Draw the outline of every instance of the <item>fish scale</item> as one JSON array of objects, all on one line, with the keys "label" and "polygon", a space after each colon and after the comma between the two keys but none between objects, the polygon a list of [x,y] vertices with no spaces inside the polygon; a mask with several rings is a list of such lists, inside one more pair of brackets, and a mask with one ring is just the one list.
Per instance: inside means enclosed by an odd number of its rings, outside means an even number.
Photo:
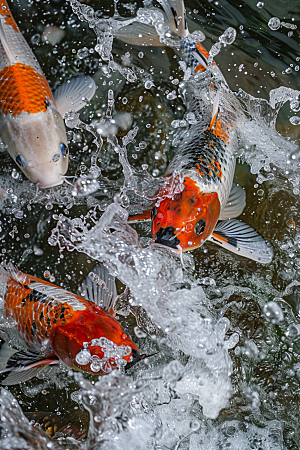
[{"label": "fish scale", "polygon": [[4,67],[0,74],[0,84],[2,87],[0,94],[0,109],[6,115],[10,113],[13,115],[20,114],[24,111],[31,113],[46,112],[47,108],[47,101],[51,100],[54,101],[51,91],[45,77],[36,72],[33,68],[24,64],[18,63],[8,67]]},{"label": "fish scale", "polygon": [[130,335],[109,312],[96,305],[91,298],[89,301],[52,284],[24,274],[10,264],[7,271],[0,266],[0,295],[4,300],[4,313],[0,310],[0,335],[8,344],[16,347],[23,348],[22,352],[11,353],[4,370],[2,362],[1,371],[12,371],[3,382],[10,385],[25,381],[38,373],[48,364],[56,364],[59,360],[63,362],[69,367],[100,375],[105,374],[109,370],[119,367],[118,363],[121,358],[132,365],[141,359],[138,349],[131,339]]},{"label": "fish scale", "polygon": [[[49,338],[50,333],[53,329],[54,325],[64,325],[73,319],[74,313],[73,309],[66,303],[60,303],[45,294],[41,293],[34,289],[27,289],[19,284],[17,281],[11,279],[8,283],[8,287],[4,297],[5,301],[6,315],[12,318],[16,321],[18,330],[27,344],[34,349],[45,340]],[[77,299],[85,307],[89,304],[83,299]]]}]

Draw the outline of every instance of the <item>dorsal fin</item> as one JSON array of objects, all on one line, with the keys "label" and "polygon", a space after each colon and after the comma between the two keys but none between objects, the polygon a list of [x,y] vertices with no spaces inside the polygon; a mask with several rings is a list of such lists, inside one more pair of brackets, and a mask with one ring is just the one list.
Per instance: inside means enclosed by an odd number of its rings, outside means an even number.
[{"label": "dorsal fin", "polygon": [[21,285],[28,289],[30,285],[30,279],[26,274],[21,271],[15,266],[11,263],[7,263],[9,264],[5,265],[5,268],[10,276],[12,278]]},{"label": "dorsal fin", "polygon": [[109,312],[112,310],[115,300],[117,296],[117,292],[115,280],[115,277],[110,274],[107,268],[106,269],[103,265],[99,265],[94,268],[85,279],[82,285],[82,290],[81,295],[86,299],[94,303]]}]

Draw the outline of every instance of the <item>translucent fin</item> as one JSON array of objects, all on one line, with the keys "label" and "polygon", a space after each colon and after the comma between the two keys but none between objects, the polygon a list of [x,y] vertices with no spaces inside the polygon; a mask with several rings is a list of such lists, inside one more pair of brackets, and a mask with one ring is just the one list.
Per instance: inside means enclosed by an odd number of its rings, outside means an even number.
[{"label": "translucent fin", "polygon": [[0,372],[6,368],[8,360],[9,360],[11,356],[15,354],[18,351],[11,347],[5,342],[4,342],[1,347],[0,352]]},{"label": "translucent fin", "polygon": [[9,264],[5,265],[5,268],[10,276],[12,278],[20,284],[26,288],[29,288],[30,284],[30,279],[26,274],[21,271],[15,266],[11,263],[7,263]]},{"label": "translucent fin", "polygon": [[142,213],[133,215],[128,218],[128,221],[132,223],[147,221],[151,221],[151,211],[149,210],[150,211],[145,211]]},{"label": "translucent fin", "polygon": [[219,220],[225,220],[235,218],[239,216],[243,211],[245,207],[246,203],[246,197],[245,190],[239,186],[233,183],[227,203],[221,213]]},{"label": "translucent fin", "polygon": [[87,276],[82,284],[82,290],[81,295],[88,300],[92,302],[109,312],[110,312],[113,307],[114,302],[117,296],[117,291],[116,286],[115,279],[103,265],[99,265],[94,268],[91,273]]},{"label": "translucent fin", "polygon": [[145,24],[135,22],[125,27],[123,27],[117,30],[116,35],[117,38],[131,45],[152,46],[165,46],[160,41],[157,33],[155,27]]},{"label": "translucent fin", "polygon": [[235,219],[231,219],[218,223],[210,239],[213,242],[223,247],[232,252],[242,256],[264,264],[270,263],[273,257],[273,249],[256,230],[241,221]]},{"label": "translucent fin", "polygon": [[219,109],[219,93],[218,91],[215,97],[213,107],[212,114],[212,118],[210,124],[209,129],[213,128],[214,124],[215,124]]},{"label": "translucent fin", "polygon": [[62,116],[68,111],[73,110],[78,111],[84,107],[91,100],[95,93],[96,89],[96,85],[93,79],[89,76],[81,75],[83,76],[74,77],[69,80],[58,87],[54,94],[54,98],[56,105],[57,109]]},{"label": "translucent fin", "polygon": [[28,380],[42,371],[47,365],[52,364],[57,364],[59,361],[56,356],[51,356],[47,358],[41,356],[38,352],[30,350],[23,351],[15,352],[11,357],[7,359],[6,363],[6,367],[1,367],[0,373],[2,373],[10,371],[10,374],[3,380],[2,385],[12,385],[20,383]]},{"label": "translucent fin", "polygon": [[2,385],[5,386],[11,386],[23,382],[27,381],[35,376],[36,376],[44,370],[46,366],[44,364],[43,366],[33,367],[33,368],[21,371],[13,371],[2,381]]},{"label": "translucent fin", "polygon": [[174,32],[179,36],[185,37],[189,35],[188,27],[186,20],[185,8],[183,0],[158,0],[162,6],[166,15],[167,20],[167,24],[170,28],[170,30]]}]

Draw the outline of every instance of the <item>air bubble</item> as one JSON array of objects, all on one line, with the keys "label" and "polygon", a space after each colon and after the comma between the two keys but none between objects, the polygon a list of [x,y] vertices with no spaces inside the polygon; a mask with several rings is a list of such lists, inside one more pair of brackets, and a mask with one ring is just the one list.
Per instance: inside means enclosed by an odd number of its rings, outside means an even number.
[{"label": "air bubble", "polygon": [[87,349],[83,349],[76,355],[75,360],[79,365],[83,366],[88,365],[91,359],[91,354],[89,350]]},{"label": "air bubble", "polygon": [[273,324],[277,324],[281,322],[284,318],[282,310],[278,304],[274,301],[271,301],[264,306],[263,311],[264,315],[267,320]]},{"label": "air bubble", "polygon": [[146,333],[143,332],[140,328],[136,326],[135,328],[134,326],[134,331],[135,335],[139,338],[145,338],[147,336]]},{"label": "air bubble", "polygon": [[91,361],[90,368],[92,372],[99,372],[101,370],[102,366],[102,362],[100,358],[96,355],[94,355],[91,357]]},{"label": "air bubble", "polygon": [[258,2],[256,6],[261,9],[262,8],[264,7],[264,2]]},{"label": "air bubble", "polygon": [[197,419],[193,419],[192,421],[191,419],[190,425],[190,429],[194,432],[198,431],[200,428],[200,423]]},{"label": "air bubble", "polygon": [[291,116],[289,120],[292,125],[300,125],[300,117],[298,116]]},{"label": "air bubble", "polygon": [[152,86],[153,88],[154,84],[151,80],[147,80],[145,83],[145,85],[144,85],[146,89],[151,89]]},{"label": "air bubble", "polygon": [[280,19],[276,17],[272,17],[269,21],[268,23],[268,27],[272,30],[278,30],[280,28],[281,24],[281,23]]}]

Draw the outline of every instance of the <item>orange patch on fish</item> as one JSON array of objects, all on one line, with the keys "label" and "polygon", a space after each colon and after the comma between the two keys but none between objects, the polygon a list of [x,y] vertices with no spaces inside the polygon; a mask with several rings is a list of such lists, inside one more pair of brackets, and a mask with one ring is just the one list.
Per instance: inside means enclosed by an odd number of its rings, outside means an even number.
[{"label": "orange patch on fish", "polygon": [[194,70],[195,74],[196,73],[200,71],[202,72],[206,70],[206,68],[201,64],[199,64]]},{"label": "orange patch on fish", "polygon": [[[209,57],[209,52],[203,47],[201,43],[197,43],[196,46],[197,50],[204,56],[208,59]],[[212,65],[216,65],[215,60],[214,62],[213,60]]]},{"label": "orange patch on fish", "polygon": [[10,11],[7,3],[5,0],[1,0],[0,3],[0,13],[4,18],[5,16],[5,24],[12,26],[13,29],[18,33],[19,33],[19,30],[14,20]]},{"label": "orange patch on fish", "polygon": [[46,101],[50,99],[54,102],[54,100],[49,86],[46,79],[34,69],[30,66],[18,63],[3,68],[0,74],[0,84],[1,88],[0,95],[0,109],[6,115],[10,113],[14,115],[20,114],[23,112],[33,113],[46,112],[47,108]]},{"label": "orange patch on fish", "polygon": [[221,138],[224,142],[228,144],[229,142],[229,136],[223,128],[222,125],[224,126],[224,122],[223,124],[220,120],[217,120],[217,121],[214,128],[213,133],[215,136]]}]

